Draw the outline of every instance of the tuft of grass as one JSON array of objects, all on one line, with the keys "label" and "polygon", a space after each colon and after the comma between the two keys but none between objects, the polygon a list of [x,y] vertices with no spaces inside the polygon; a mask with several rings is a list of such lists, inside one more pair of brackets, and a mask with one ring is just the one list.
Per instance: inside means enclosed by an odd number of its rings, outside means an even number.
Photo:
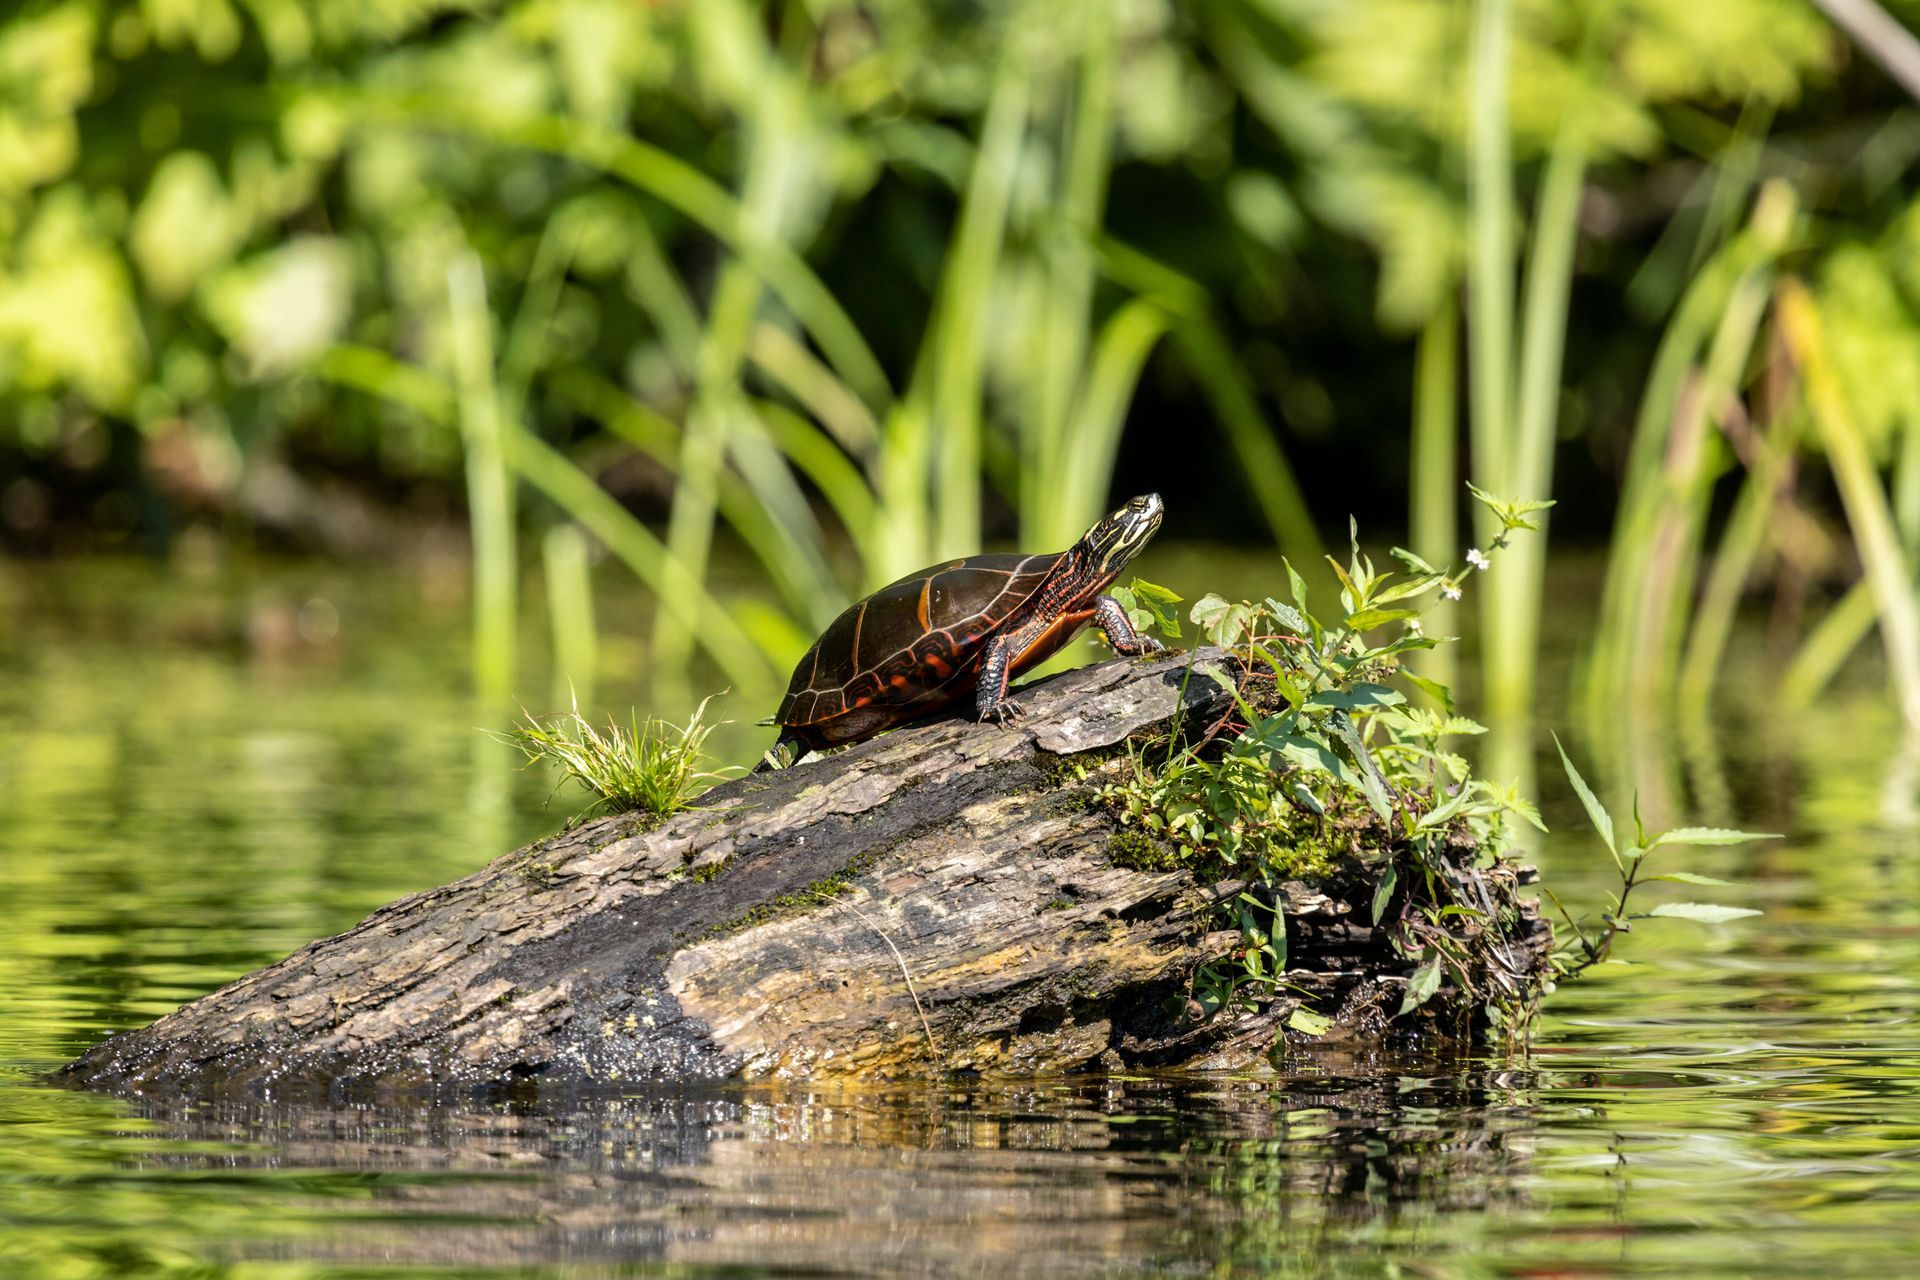
[{"label": "tuft of grass", "polygon": [[692,807],[693,800],[734,771],[735,767],[708,768],[704,744],[715,726],[704,721],[709,698],[702,701],[683,726],[633,713],[624,728],[611,716],[600,729],[580,713],[577,703],[569,711],[542,717],[526,714],[501,738],[521,750],[530,764],[545,761],[557,766],[564,775],[598,797],[595,806],[615,811],[639,810],[663,817]]}]

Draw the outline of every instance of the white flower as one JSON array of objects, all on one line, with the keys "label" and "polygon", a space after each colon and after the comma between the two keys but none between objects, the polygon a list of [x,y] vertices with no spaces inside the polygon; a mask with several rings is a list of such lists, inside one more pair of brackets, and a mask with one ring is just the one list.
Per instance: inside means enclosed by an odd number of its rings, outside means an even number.
[{"label": "white flower", "polygon": [[1479,570],[1484,571],[1488,569],[1490,563],[1488,558],[1479,548],[1471,548],[1467,553],[1466,557],[1470,565]]},{"label": "white flower", "polygon": [[1420,636],[1424,634],[1420,620],[1416,618],[1408,622],[1407,627],[1407,634],[1414,636]]},{"label": "white flower", "polygon": [[1462,595],[1461,587],[1452,582],[1448,582],[1442,586],[1442,596],[1450,601],[1458,601]]}]

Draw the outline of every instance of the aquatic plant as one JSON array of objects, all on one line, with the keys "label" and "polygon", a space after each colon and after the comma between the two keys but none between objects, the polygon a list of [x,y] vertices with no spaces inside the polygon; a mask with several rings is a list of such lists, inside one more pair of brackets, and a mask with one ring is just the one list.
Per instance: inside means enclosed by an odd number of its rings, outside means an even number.
[{"label": "aquatic plant", "polygon": [[[1204,884],[1238,880],[1248,886],[1221,909],[1242,940],[1230,958],[1201,968],[1192,994],[1207,1015],[1229,1005],[1252,1009],[1286,993],[1286,925],[1278,910],[1282,881],[1358,878],[1371,886],[1372,922],[1409,966],[1401,1015],[1422,1007],[1447,985],[1469,997],[1489,1031],[1505,1034],[1528,1023],[1553,978],[1571,976],[1604,959],[1628,920],[1626,898],[1645,878],[1714,883],[1685,871],[1643,876],[1645,856],[1663,845],[1733,843],[1756,837],[1742,832],[1683,827],[1618,848],[1586,784],[1568,769],[1625,881],[1598,925],[1584,929],[1566,914],[1571,931],[1550,967],[1529,974],[1513,961],[1515,909],[1489,890],[1486,873],[1508,860],[1521,827],[1545,829],[1536,808],[1516,790],[1480,777],[1451,741],[1486,731],[1457,710],[1450,688],[1403,665],[1408,656],[1439,645],[1422,620],[1435,603],[1457,601],[1471,575],[1489,569],[1518,533],[1535,531],[1548,501],[1508,501],[1468,486],[1497,533],[1486,549],[1469,549],[1464,567],[1440,569],[1405,548],[1393,551],[1406,572],[1381,571],[1360,549],[1354,528],[1348,561],[1330,563],[1339,584],[1339,612],[1324,622],[1310,607],[1304,577],[1283,559],[1291,600],[1229,601],[1211,594],[1192,606],[1190,619],[1231,658],[1231,670],[1206,670],[1230,692],[1233,708],[1215,723],[1129,747],[1118,773],[1102,773],[1095,794],[1123,829],[1114,856],[1125,864],[1155,869],[1189,868]],[[1159,626],[1170,592],[1137,581],[1122,598],[1138,626]],[[1646,914],[1712,921],[1751,914],[1742,909],[1668,902]],[[1311,1034],[1325,1016],[1307,1009],[1292,1025]]]},{"label": "aquatic plant", "polygon": [[1647,869],[1649,856],[1665,846],[1729,846],[1778,837],[1771,834],[1710,827],[1682,827],[1649,835],[1642,824],[1637,802],[1633,812],[1633,840],[1623,846],[1617,842],[1615,823],[1557,741],[1566,775],[1621,876],[1621,884],[1596,925],[1582,926],[1550,890],[1543,890],[1569,928],[1569,935],[1559,938],[1554,954],[1555,970],[1563,976],[1574,977],[1609,959],[1618,935],[1629,930],[1633,919],[1675,918],[1715,924],[1760,914],[1753,909],[1698,902],[1662,902],[1643,912],[1628,913],[1627,902],[1635,887],[1655,880],[1699,886],[1727,886],[1728,881],[1683,870],[1666,870],[1651,874]]},{"label": "aquatic plant", "polygon": [[595,806],[617,811],[634,809],[662,817],[689,808],[700,794],[738,770],[731,767],[706,768],[705,742],[715,726],[703,720],[712,697],[703,699],[683,725],[633,713],[624,727],[610,717],[602,730],[580,713],[577,703],[568,711],[538,718],[528,713],[501,738],[522,750],[529,764],[547,762],[597,797]]}]

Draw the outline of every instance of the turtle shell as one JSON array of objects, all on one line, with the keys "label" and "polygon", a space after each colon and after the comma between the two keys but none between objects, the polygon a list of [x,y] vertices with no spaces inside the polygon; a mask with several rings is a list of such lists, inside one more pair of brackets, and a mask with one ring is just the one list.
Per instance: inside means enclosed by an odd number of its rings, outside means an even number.
[{"label": "turtle shell", "polygon": [[1066,553],[1028,555],[985,554],[943,563],[904,577],[854,604],[835,619],[797,665],[775,722],[792,729],[812,728],[808,736],[826,744],[864,737],[890,724],[935,713],[967,697],[974,690],[987,640],[1023,613]]}]

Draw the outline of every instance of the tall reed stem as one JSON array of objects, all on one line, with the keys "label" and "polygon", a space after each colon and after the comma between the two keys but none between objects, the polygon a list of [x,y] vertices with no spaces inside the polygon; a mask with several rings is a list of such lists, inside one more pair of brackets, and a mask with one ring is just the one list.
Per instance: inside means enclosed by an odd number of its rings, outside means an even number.
[{"label": "tall reed stem", "polygon": [[[1588,160],[1587,128],[1581,103],[1567,102],[1543,176],[1527,268],[1526,296],[1521,335],[1518,410],[1511,439],[1512,461],[1502,493],[1527,500],[1550,495],[1560,381],[1581,194]],[[1542,511],[1539,532],[1513,546],[1501,571],[1491,575],[1483,600],[1484,697],[1495,732],[1489,766],[1493,776],[1531,782],[1531,737],[1549,520]]]},{"label": "tall reed stem", "polygon": [[515,663],[516,586],[514,504],[494,375],[491,318],[487,305],[483,272],[478,256],[462,247],[448,266],[448,290],[458,418],[464,450],[467,494],[474,563],[473,620],[474,651],[473,670],[476,693],[489,701],[504,701],[511,696]]},{"label": "tall reed stem", "polygon": [[590,707],[594,704],[598,651],[588,546],[584,535],[572,524],[559,524],[547,531],[542,548],[553,648],[554,706],[577,705]]},{"label": "tall reed stem", "polygon": [[1883,638],[1902,713],[1910,731],[1920,735],[1920,603],[1878,473],[1855,424],[1837,375],[1829,362],[1821,322],[1812,297],[1797,280],[1787,280],[1780,288],[1779,316],[1784,334],[1805,379],[1809,407],[1835,478],[1874,595]]},{"label": "tall reed stem", "polygon": [[[1413,551],[1441,568],[1454,563],[1459,556],[1458,399],[1459,318],[1457,301],[1449,297],[1428,321],[1417,342],[1410,527]],[[1419,656],[1418,667],[1425,676],[1451,687],[1456,676],[1453,646],[1441,645]],[[1430,609],[1427,620],[1428,631],[1436,635],[1455,634],[1457,609],[1444,599]]]},{"label": "tall reed stem", "polygon": [[1026,126],[1029,86],[1016,35],[1007,36],[982,129],[982,134],[941,286],[934,336],[931,417],[923,426],[933,429],[934,557],[971,554],[979,549],[984,357],[988,303],[998,272],[1009,204]]}]

